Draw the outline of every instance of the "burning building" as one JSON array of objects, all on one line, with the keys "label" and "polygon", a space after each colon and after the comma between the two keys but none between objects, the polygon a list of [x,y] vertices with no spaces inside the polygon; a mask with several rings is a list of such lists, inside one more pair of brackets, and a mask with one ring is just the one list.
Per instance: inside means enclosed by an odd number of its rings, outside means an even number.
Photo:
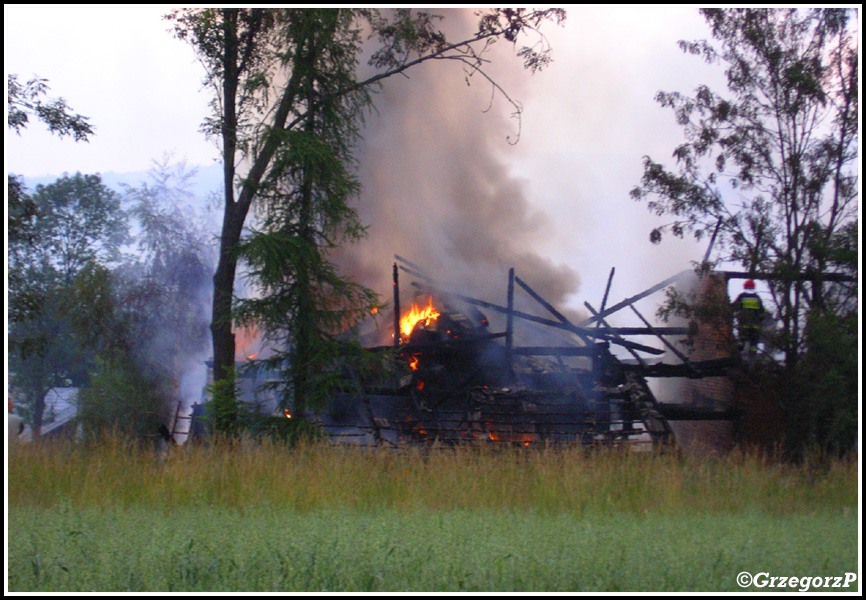
[{"label": "burning building", "polygon": [[[574,323],[509,269],[505,302],[499,304],[458,293],[399,255],[393,266],[393,313],[381,309],[372,315],[361,339],[371,359],[364,364],[340,364],[340,391],[332,395],[327,405],[305,414],[306,419],[319,424],[336,443],[367,445],[494,443],[523,446],[566,443],[594,444],[667,443],[675,436],[670,421],[720,421],[732,418],[728,402],[659,402],[646,380],[656,377],[689,381],[690,390],[716,385],[736,361],[730,356],[702,352],[685,355],[667,338],[681,338],[689,332],[687,327],[653,327],[634,307],[635,302],[694,274],[687,270],[637,295],[607,307],[606,297],[598,310],[585,302],[591,316]],[[256,406],[260,413],[273,416],[293,407],[282,407],[274,390],[278,373],[243,369],[238,384],[241,399]],[[606,319],[627,306],[645,323],[642,327],[612,327]],[[635,336],[649,336],[661,341],[667,350],[634,341]],[[531,312],[522,308],[531,302],[538,310]],[[673,365],[663,357],[677,356]],[[518,308],[515,291],[524,303]],[[624,350],[633,358],[620,358]]]},{"label": "burning building", "polygon": [[[636,440],[671,441],[673,432],[667,420],[716,420],[730,417],[712,407],[660,404],[646,382],[648,377],[685,377],[696,379],[720,375],[734,361],[721,357],[696,362],[683,355],[680,364],[666,364],[658,360],[666,351],[631,340],[632,336],[656,336],[673,349],[666,336],[684,336],[686,328],[642,327],[620,328],[609,326],[606,317],[644,297],[676,281],[680,274],[637,296],[598,311],[586,304],[594,316],[574,324],[510,270],[506,303],[497,304],[454,292],[399,255],[393,269],[394,319],[367,333],[370,352],[391,359],[398,368],[389,376],[368,377],[349,369],[345,391],[334,396],[330,406],[312,417],[337,441],[362,444],[447,443],[483,441],[523,445],[539,443],[623,443]],[[515,308],[515,285],[549,314],[546,318]],[[414,297],[409,307],[401,309],[400,273],[409,274]],[[630,352],[634,360],[621,360],[611,351],[615,345]],[[495,332],[488,314],[504,319],[504,329]],[[520,326],[533,328],[535,336],[517,336]],[[545,344],[517,343],[521,339],[558,341]]]}]

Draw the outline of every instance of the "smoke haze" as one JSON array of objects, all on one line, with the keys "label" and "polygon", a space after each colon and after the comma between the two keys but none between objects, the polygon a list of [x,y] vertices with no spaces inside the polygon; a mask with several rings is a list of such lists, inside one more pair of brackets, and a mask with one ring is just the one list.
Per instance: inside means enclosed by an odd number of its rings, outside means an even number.
[{"label": "smoke haze", "polygon": [[[357,208],[362,222],[368,225],[368,240],[342,250],[337,260],[347,274],[382,294],[391,289],[391,266],[397,253],[425,268],[434,277],[467,294],[480,296],[496,303],[504,303],[509,268],[556,306],[579,289],[579,275],[568,266],[557,264],[534,250],[550,230],[550,217],[537,209],[527,196],[525,182],[512,174],[507,166],[508,138],[514,139],[518,133],[519,121],[508,117],[514,108],[497,92],[491,105],[491,85],[476,76],[468,87],[459,65],[432,61],[410,71],[409,78],[393,77],[374,98],[376,113],[368,119],[359,151],[359,174],[363,189]],[[497,71],[494,78],[512,95],[520,97],[520,78],[529,78],[508,45],[497,47],[492,59]],[[463,27],[469,24],[466,12],[462,14]],[[447,22],[461,21],[449,13]]]}]

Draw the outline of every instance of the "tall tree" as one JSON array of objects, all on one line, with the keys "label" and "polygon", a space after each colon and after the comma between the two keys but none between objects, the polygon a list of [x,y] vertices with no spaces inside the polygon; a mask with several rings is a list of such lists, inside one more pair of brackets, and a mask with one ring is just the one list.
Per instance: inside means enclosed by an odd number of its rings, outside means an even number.
[{"label": "tall tree", "polygon": [[[50,132],[62,137],[70,135],[77,141],[87,141],[93,130],[88,118],[79,114],[73,114],[63,98],[47,101],[42,98],[48,90],[47,80],[35,77],[22,86],[16,74],[7,74],[7,126],[18,134],[28,125],[30,115],[34,115],[48,126]],[[8,174],[7,227],[10,243],[24,241],[32,235],[33,220],[36,216],[36,209],[32,199],[27,193],[19,176]]]},{"label": "tall tree", "polygon": [[858,49],[849,24],[852,14],[844,9],[702,9],[721,48],[717,49],[707,42],[679,42],[683,50],[724,66],[729,94],[724,96],[701,85],[692,98],[676,92],[658,92],[657,101],[673,110],[687,140],[674,151],[675,171],[645,156],[642,183],[631,192],[634,198],[646,201],[653,212],[674,217],[673,223],[653,230],[651,240],[658,243],[667,230],[680,237],[690,231],[698,239],[719,226],[715,259],[739,263],[748,271],[774,274],[770,288],[783,333],[778,342],[789,364],[794,364],[803,349],[806,312],[812,308],[842,309],[854,302],[854,286],[821,281],[821,273],[838,271],[850,274],[857,267],[836,250],[856,245],[858,154]]},{"label": "tall tree", "polygon": [[49,185],[38,185],[32,197],[38,208],[38,223],[40,242],[32,257],[50,265],[68,285],[76,273],[88,262],[111,263],[118,259],[121,246],[127,241],[128,231],[126,216],[122,209],[120,195],[104,185],[99,175],[84,175],[77,173],[72,176],[64,176]]},{"label": "tall tree", "polygon": [[[651,232],[651,240],[657,243],[667,231],[679,236],[692,232],[696,238],[717,230],[715,262],[737,263],[749,272],[767,274],[778,331],[772,344],[785,356],[780,362],[785,381],[804,381],[796,374],[816,371],[815,350],[830,338],[815,328],[831,326],[846,339],[857,310],[858,187],[858,47],[852,23],[856,13],[848,9],[702,9],[718,46],[706,41],[680,42],[682,50],[724,67],[728,91],[724,95],[701,85],[691,97],[675,92],[659,92],[656,98],[662,106],[673,110],[687,140],[674,151],[675,167],[670,168],[645,156],[642,183],[631,192],[636,200],[647,200],[649,209],[659,215],[670,215],[674,221]],[[791,401],[785,412],[800,415],[804,401],[787,394]],[[806,356],[810,362],[801,369],[798,363]],[[827,276],[831,272],[848,278]]]},{"label": "tall tree", "polygon": [[[47,256],[46,240],[51,239],[50,227],[46,224],[44,198],[28,194],[20,177],[9,173],[7,189],[8,274],[10,341],[9,350],[14,382],[25,392],[25,412],[37,433],[41,426],[45,395],[50,387],[67,380],[68,376],[81,378],[81,355],[70,342],[69,332],[59,315],[65,308],[62,295],[57,294],[56,266]],[[47,80],[35,77],[22,85],[15,74],[7,74],[7,126],[19,135],[28,124],[31,115],[46,124],[50,132],[62,137],[70,134],[77,141],[87,141],[94,131],[87,117],[74,113],[62,98],[51,100],[43,99],[48,90]],[[54,206],[48,206],[48,213],[52,212]]]},{"label": "tall tree", "polygon": [[[294,155],[285,150],[295,134],[312,133],[316,128],[315,121],[321,118],[320,108],[325,97],[343,97],[369,90],[378,82],[431,59],[457,61],[472,74],[479,74],[495,84],[485,71],[485,51],[499,38],[515,44],[521,33],[536,32],[545,20],[563,21],[563,10],[495,9],[479,14],[477,33],[466,39],[452,42],[437,26],[439,19],[428,13],[397,9],[386,16],[375,10],[240,9],[181,10],[168,16],[175,21],[175,34],[193,44],[207,71],[207,82],[215,87],[214,116],[205,123],[205,131],[219,139],[223,155],[225,199],[219,258],[214,278],[214,298],[211,328],[214,354],[214,371],[216,379],[227,379],[234,365],[234,336],[232,332],[232,304],[238,261],[238,247],[253,201],[286,170],[286,160]],[[309,84],[319,86],[326,82],[327,72],[314,81],[309,72],[321,56],[330,55],[333,62],[320,63],[329,66],[358,59],[362,50],[361,27],[379,44],[369,60],[376,73],[366,79],[342,78],[330,82],[325,93],[316,88],[316,98],[311,102]],[[517,49],[526,67],[535,70],[548,63],[550,49],[542,36],[536,44]],[[317,25],[324,25],[323,31],[312,30]],[[294,183],[304,185],[304,177]]]},{"label": "tall tree", "polygon": [[126,240],[127,226],[119,195],[103,185],[99,175],[83,175],[78,173],[73,176],[65,176],[48,185],[39,185],[32,195],[28,195],[22,190],[18,190],[32,210],[25,227],[21,226],[9,240],[9,289],[10,315],[13,321],[26,319],[32,312],[40,310],[40,300],[49,288],[72,283],[78,273],[88,264],[93,262],[106,264],[118,258],[120,248]]},{"label": "tall tree", "polygon": [[260,192],[259,226],[239,248],[257,288],[256,298],[240,301],[239,319],[261,324],[267,336],[278,339],[278,351],[270,361],[287,371],[285,397],[291,396],[293,410],[298,414],[327,391],[327,362],[335,357],[338,342],[335,336],[374,305],[375,294],[339,275],[326,253],[344,241],[357,239],[364,231],[349,201],[360,189],[352,170],[352,152],[358,137],[358,124],[369,101],[369,91],[362,87],[343,93],[354,84],[361,33],[353,22],[353,13],[330,10],[308,10],[292,18],[293,37],[305,40],[298,46],[303,55],[295,70],[306,118],[302,127],[288,135]]},{"label": "tall tree", "polygon": [[149,181],[125,189],[125,201],[137,232],[134,239],[139,251],[117,271],[115,276],[120,297],[118,308],[136,340],[136,359],[140,362],[160,363],[175,379],[185,370],[190,362],[200,360],[207,347],[208,304],[214,259],[212,247],[212,227],[208,226],[203,215],[195,210],[189,184],[195,173],[182,164],[171,167],[164,163],[156,163],[149,175]]},{"label": "tall tree", "polygon": [[160,422],[169,426],[178,397],[180,377],[194,364],[200,364],[208,342],[208,301],[213,264],[209,232],[194,207],[188,185],[194,171],[187,170],[183,164],[170,168],[164,163],[156,163],[147,180],[138,186],[125,188],[124,198],[135,234],[133,239],[137,252],[127,254],[122,264],[111,270],[94,270],[75,288],[70,300],[73,305],[89,306],[91,310],[77,310],[76,330],[88,334],[79,336],[97,351],[97,360],[90,374],[88,385],[79,394],[80,405],[79,416],[88,433],[112,428],[137,436],[154,433]]},{"label": "tall tree", "polygon": [[38,186],[31,199],[35,211],[26,236],[10,239],[9,252],[10,356],[14,374],[13,381],[25,394],[32,425],[37,432],[41,424],[45,392],[65,382],[81,385],[86,380],[87,364],[92,357],[73,325],[83,312],[93,310],[93,304],[72,302],[74,291],[80,286],[91,270],[115,260],[128,230],[118,194],[104,187],[99,175],[64,176],[50,185]]}]

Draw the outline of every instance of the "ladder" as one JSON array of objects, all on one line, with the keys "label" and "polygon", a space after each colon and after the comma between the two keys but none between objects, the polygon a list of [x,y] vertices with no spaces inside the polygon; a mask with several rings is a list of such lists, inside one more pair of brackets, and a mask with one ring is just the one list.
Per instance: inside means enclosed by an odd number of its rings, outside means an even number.
[{"label": "ladder", "polygon": [[[193,420],[192,412],[188,415],[180,415],[180,411],[183,403],[182,398],[179,397],[177,401],[173,422],[170,432],[171,439],[176,444],[178,443],[177,436],[180,435],[187,435],[187,440],[191,432],[192,418]],[[185,430],[179,430],[179,423],[182,421],[186,421],[188,424]]]}]

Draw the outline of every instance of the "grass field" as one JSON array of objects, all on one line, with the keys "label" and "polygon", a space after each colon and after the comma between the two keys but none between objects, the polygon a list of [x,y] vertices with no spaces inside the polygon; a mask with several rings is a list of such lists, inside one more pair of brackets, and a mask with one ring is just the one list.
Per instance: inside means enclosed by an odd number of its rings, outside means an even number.
[{"label": "grass field", "polygon": [[[116,439],[93,447],[43,444],[16,448],[9,457],[9,591],[631,591],[739,591],[735,577],[743,571],[786,577],[834,577],[858,570],[857,462],[824,460],[793,466],[742,454],[699,458],[667,454],[571,449],[434,449],[427,451],[372,451],[316,445],[290,448],[276,444],[219,444],[178,449],[165,463]],[[859,581],[837,591],[858,591]]]}]

